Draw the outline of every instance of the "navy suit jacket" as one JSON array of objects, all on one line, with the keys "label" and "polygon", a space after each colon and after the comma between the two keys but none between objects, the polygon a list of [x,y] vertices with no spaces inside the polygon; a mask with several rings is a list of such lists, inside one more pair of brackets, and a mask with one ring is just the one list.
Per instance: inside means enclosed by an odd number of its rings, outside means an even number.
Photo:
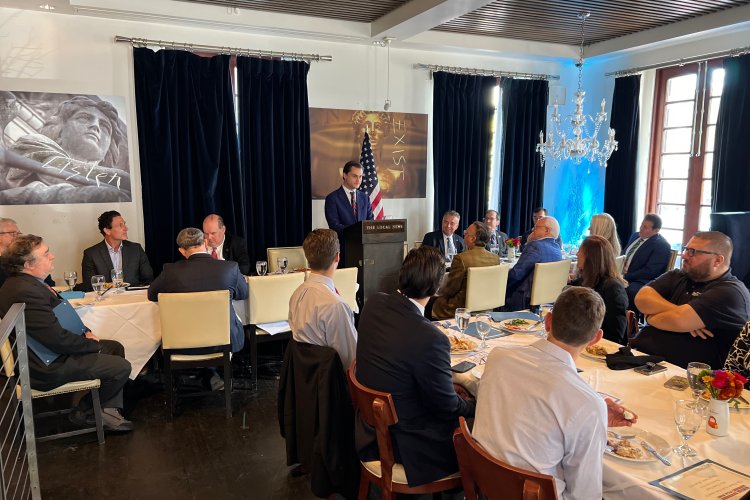
[{"label": "navy suit jacket", "polygon": [[[144,250],[140,244],[124,240],[121,245],[121,256],[124,281],[134,286],[147,285],[153,280],[153,271]],[[86,291],[92,291],[91,277],[95,275],[104,275],[107,282],[111,282],[111,271],[114,267],[104,240],[84,250],[82,262],[82,281],[79,287]]]},{"label": "navy suit jacket", "polygon": [[[441,254],[445,255],[445,242],[444,235],[440,229],[432,232],[426,233],[423,238],[422,245],[435,247],[440,249]],[[465,250],[465,246],[463,238],[454,232],[452,236],[455,248],[456,248],[456,253],[460,253]]]},{"label": "navy suit jacket", "polygon": [[343,187],[343,186],[326,196],[324,208],[326,220],[330,229],[332,229],[337,232],[340,242],[343,243],[343,229],[363,220],[373,220],[374,217],[368,195],[364,192],[358,189],[356,191],[357,216],[355,220],[350,199]]},{"label": "navy suit jacket", "polygon": [[238,263],[241,273],[245,275],[249,275],[251,270],[251,265],[246,242],[243,238],[231,234],[226,231],[222,253],[224,260],[234,261]]},{"label": "navy suit jacket", "polygon": [[[240,272],[237,262],[225,260],[217,260],[205,253],[192,254],[187,260],[165,264],[161,274],[153,281],[148,290],[148,298],[152,301],[158,301],[158,293],[183,293],[204,291],[229,290],[230,294],[230,300],[245,300],[248,296],[248,286],[244,277]],[[236,314],[230,301],[230,316],[232,352],[239,352],[244,345],[244,337],[243,326]]]},{"label": "navy suit jacket", "polygon": [[[637,250],[634,254],[624,278],[629,283],[628,290],[635,288],[639,289],[649,282],[665,273],[671,256],[671,249],[669,243],[658,233],[645,241]],[[635,232],[629,239],[623,250],[622,254],[625,255],[627,249],[634,240],[639,237],[639,233]]]},{"label": "navy suit jacket", "polygon": [[505,310],[516,311],[529,308],[533,274],[536,263],[554,262],[562,260],[561,250],[554,238],[544,238],[540,240],[529,241],[526,245],[521,256],[516,264],[509,272],[506,294],[506,301]]}]

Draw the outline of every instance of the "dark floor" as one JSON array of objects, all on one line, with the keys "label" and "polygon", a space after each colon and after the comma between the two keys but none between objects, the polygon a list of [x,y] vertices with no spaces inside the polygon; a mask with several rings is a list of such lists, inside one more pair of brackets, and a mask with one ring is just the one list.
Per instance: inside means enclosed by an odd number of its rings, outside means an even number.
[{"label": "dark floor", "polygon": [[[182,413],[171,423],[167,422],[163,391],[148,394],[140,400],[130,416],[137,428],[133,433],[121,435],[107,435],[105,445],[98,446],[94,434],[37,444],[42,494],[44,499],[206,499],[313,499],[306,477],[292,478],[285,463],[284,442],[279,433],[276,412],[276,393],[278,381],[260,379],[258,392],[237,392],[233,395],[234,415],[231,421],[225,417],[222,393],[188,400],[182,406]],[[243,416],[247,423],[247,429],[243,429]]]}]

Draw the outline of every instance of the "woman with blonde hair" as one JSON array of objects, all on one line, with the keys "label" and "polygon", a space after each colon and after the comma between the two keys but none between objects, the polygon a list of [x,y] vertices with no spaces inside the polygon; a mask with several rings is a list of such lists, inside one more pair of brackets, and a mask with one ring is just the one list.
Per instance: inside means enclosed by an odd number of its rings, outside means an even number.
[{"label": "woman with blonde hair", "polygon": [[619,256],[622,250],[617,231],[616,223],[611,215],[607,213],[602,213],[598,214],[595,214],[592,218],[589,230],[590,235],[600,236],[607,240],[612,246],[614,258],[615,257]]}]

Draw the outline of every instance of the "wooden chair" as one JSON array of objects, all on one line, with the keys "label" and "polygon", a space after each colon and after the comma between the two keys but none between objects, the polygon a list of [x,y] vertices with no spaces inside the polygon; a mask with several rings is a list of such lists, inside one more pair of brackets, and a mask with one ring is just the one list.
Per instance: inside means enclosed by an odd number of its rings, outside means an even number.
[{"label": "wooden chair", "polygon": [[557,498],[555,481],[552,476],[540,474],[515,467],[505,463],[493,457],[473,439],[469,431],[464,417],[459,417],[459,425],[454,434],[454,444],[456,451],[466,500],[493,499],[553,500]]},{"label": "wooden chair", "polygon": [[571,260],[560,260],[562,261],[543,263],[536,263],[533,274],[530,303],[531,306],[538,306],[542,304],[553,303],[567,284],[570,272]]},{"label": "wooden chair", "polygon": [[352,268],[335,269],[333,281],[340,295],[346,302],[352,310],[353,312],[358,313],[359,311],[356,299],[356,295],[359,288],[357,281],[358,269],[354,267]]},{"label": "wooden chair", "polygon": [[[70,382],[48,391],[41,391],[31,388],[31,399],[37,399],[82,391],[91,391],[95,422],[95,426],[87,428],[64,432],[35,438],[38,442],[57,439],[95,432],[100,445],[105,443],[99,393],[100,379],[93,379]],[[0,348],[0,355],[2,359],[3,371],[10,384],[16,384],[16,397],[20,401],[22,393],[21,385],[16,381],[15,372],[15,362],[10,341],[6,341]],[[34,419],[69,413],[74,409],[68,409],[38,413],[34,415]]]},{"label": "wooden chair", "polygon": [[677,257],[678,257],[679,251],[674,249],[670,251],[670,258],[667,265],[665,272],[668,272],[674,269]]},{"label": "wooden chair", "polygon": [[[232,417],[231,395],[232,379],[231,363],[230,316],[231,303],[228,289],[215,291],[180,293],[160,293],[158,298],[162,337],[162,346],[166,383],[168,418],[173,419],[176,402],[176,393],[172,371],[181,369],[223,366],[224,372],[224,393],[227,419]],[[185,349],[205,349],[217,347],[221,351],[204,354],[183,354]]]},{"label": "wooden chair", "polygon": [[391,394],[373,390],[364,386],[357,381],[355,374],[355,363],[346,371],[354,405],[366,423],[375,428],[380,460],[371,462],[360,462],[361,475],[360,479],[359,500],[367,500],[370,483],[375,483],[381,488],[382,494],[381,499],[395,499],[395,493],[416,494],[426,494],[444,491],[460,487],[462,482],[458,473],[431,483],[414,487],[408,486],[404,469],[402,464],[395,463],[391,438],[389,427],[397,423],[398,419]]},{"label": "wooden chair", "polygon": [[308,268],[309,266],[302,246],[298,246],[296,247],[273,247],[267,249],[268,272],[273,273],[279,270],[277,259],[280,257],[287,257],[288,261],[287,271],[304,268]]},{"label": "wooden chair", "polygon": [[471,312],[490,310],[501,307],[505,304],[505,300],[508,277],[510,267],[506,263],[501,265],[482,267],[472,267],[468,268],[467,276],[466,307]]},{"label": "wooden chair", "polygon": [[626,258],[626,256],[624,255],[620,255],[615,258],[616,267],[619,273],[622,275]]},{"label": "wooden chair", "polygon": [[633,339],[638,335],[639,331],[639,327],[638,318],[636,312],[632,310],[626,310],[626,332],[627,344],[630,346]]}]

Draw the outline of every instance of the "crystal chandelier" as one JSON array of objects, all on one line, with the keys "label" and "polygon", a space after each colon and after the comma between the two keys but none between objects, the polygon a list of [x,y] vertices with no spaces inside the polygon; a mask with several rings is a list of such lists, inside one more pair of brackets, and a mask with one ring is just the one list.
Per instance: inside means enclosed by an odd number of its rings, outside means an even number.
[{"label": "crystal chandelier", "polygon": [[[583,159],[587,159],[591,162],[598,161],[600,166],[606,167],[606,162],[617,148],[617,142],[614,137],[615,132],[613,128],[608,128],[607,138],[602,145],[597,139],[601,125],[608,118],[605,110],[606,102],[603,98],[601,102],[601,108],[595,118],[583,113],[583,105],[585,94],[582,85],[582,71],[584,60],[584,23],[591,13],[587,12],[580,12],[577,17],[581,20],[581,40],[579,56],[576,66],[578,70],[578,86],[574,100],[576,106],[574,113],[564,117],[560,116],[558,103],[554,102],[554,111],[551,117],[550,129],[545,142],[543,130],[539,135],[540,141],[535,150],[541,154],[542,167],[548,161],[552,160],[556,161],[574,159],[578,165]],[[569,122],[572,129],[572,137],[568,138],[561,126],[562,121]],[[589,119],[594,126],[593,134],[588,134],[589,129],[588,124]]]}]

